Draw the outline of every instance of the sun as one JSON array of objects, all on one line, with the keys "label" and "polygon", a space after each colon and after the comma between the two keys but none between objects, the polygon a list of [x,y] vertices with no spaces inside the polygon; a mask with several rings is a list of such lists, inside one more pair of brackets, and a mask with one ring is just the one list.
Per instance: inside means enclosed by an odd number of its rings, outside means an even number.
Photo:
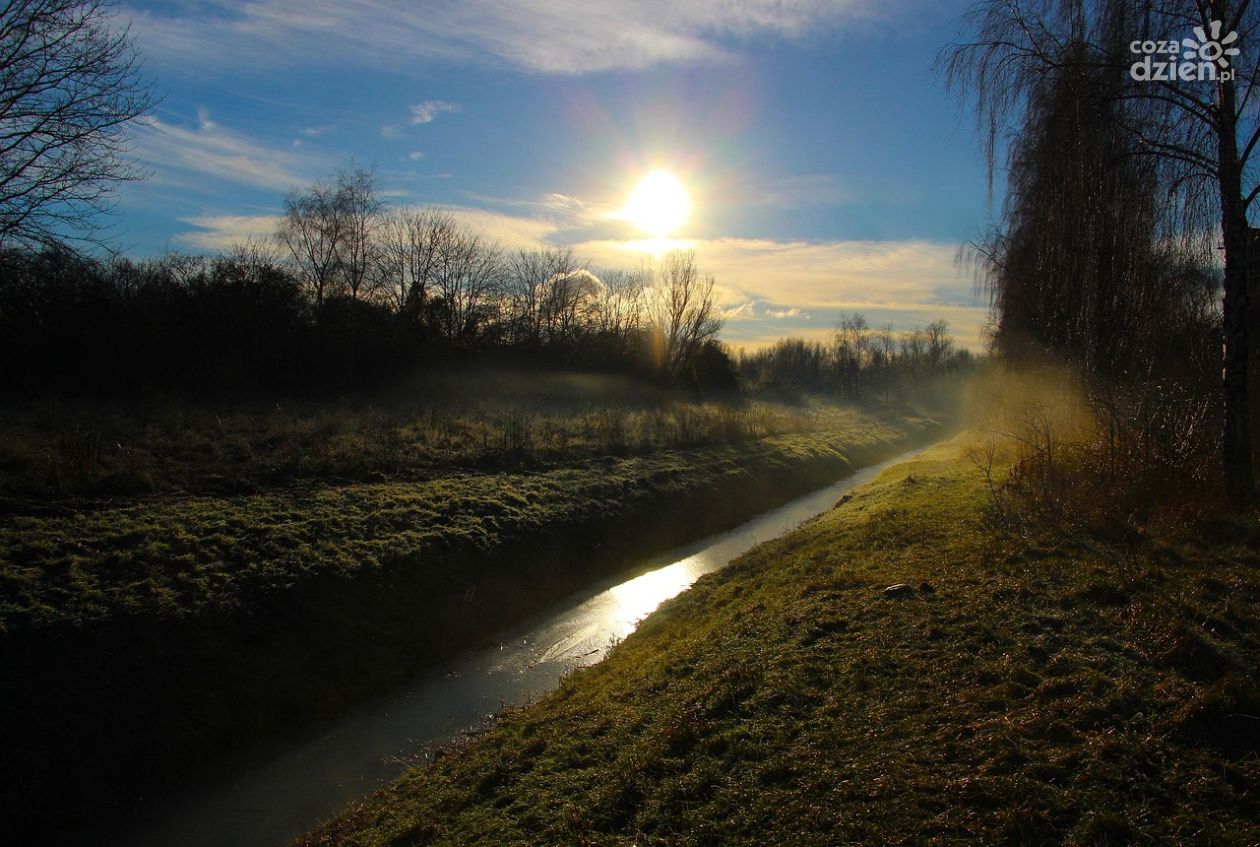
[{"label": "sun", "polygon": [[691,202],[687,191],[678,179],[666,171],[656,170],[643,177],[638,183],[628,199],[621,216],[653,237],[660,239],[670,234],[687,221],[691,211]]}]

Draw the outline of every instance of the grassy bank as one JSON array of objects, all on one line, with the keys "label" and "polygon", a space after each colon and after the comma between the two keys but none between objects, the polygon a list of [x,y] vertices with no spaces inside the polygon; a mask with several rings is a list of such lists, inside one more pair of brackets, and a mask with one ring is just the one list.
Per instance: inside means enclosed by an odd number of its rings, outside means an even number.
[{"label": "grassy bank", "polygon": [[[574,674],[542,702],[506,715],[491,733],[454,748],[303,839],[302,845],[522,844],[652,845],[871,844],[1255,844],[1260,842],[1260,689],[1260,528],[1241,522],[1175,538],[1137,537],[1124,542],[1068,541],[998,530],[988,517],[988,487],[964,437],[888,471],[850,500],[788,537],[767,543],[662,608],[597,666]],[[884,589],[896,582],[912,587],[892,597]]]},{"label": "grassy bank", "polygon": [[661,451],[747,442],[773,436],[841,431],[857,420],[842,407],[820,402],[697,402],[662,393],[658,388],[624,378],[583,374],[460,373],[443,376],[431,374],[377,396],[325,402],[297,401],[240,403],[163,399],[107,400],[42,398],[16,403],[0,401],[0,514],[82,509],[129,500],[163,497],[247,495],[283,487],[391,481],[419,481],[472,472],[537,471],[577,465],[609,456],[647,455]]},{"label": "grassy bank", "polygon": [[728,525],[886,455],[934,428],[927,419],[884,421],[850,410],[834,432],[774,436],[712,446],[583,459],[578,466],[322,485],[293,485],[253,495],[150,497],[9,515],[0,520],[0,732],[7,759],[0,819],[36,833],[53,820],[107,814],[125,804],[138,787],[188,767],[231,744],[241,744],[318,715],[329,715],[400,680],[420,666],[528,615],[565,592],[643,555]]}]

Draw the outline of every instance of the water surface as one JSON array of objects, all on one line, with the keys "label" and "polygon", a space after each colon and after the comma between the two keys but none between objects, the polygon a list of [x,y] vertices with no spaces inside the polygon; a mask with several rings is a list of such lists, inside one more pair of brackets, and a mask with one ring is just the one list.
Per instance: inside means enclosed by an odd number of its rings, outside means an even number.
[{"label": "water surface", "polygon": [[405,690],[364,705],[297,738],[221,763],[170,793],[141,804],[123,834],[92,842],[142,847],[270,847],[288,842],[351,802],[363,798],[424,757],[428,750],[465,732],[475,732],[505,706],[522,705],[556,688],[564,673],[599,662],[612,644],[633,632],[640,621],[666,600],[684,591],[701,576],[720,569],[757,544],[779,536],[830,508],[846,492],[864,484],[885,468],[921,451],[914,450],[856,473],[752,519],[730,531],[713,535],[646,561],[637,576],[592,585],[531,620],[499,634],[497,644],[464,653],[417,677]]}]

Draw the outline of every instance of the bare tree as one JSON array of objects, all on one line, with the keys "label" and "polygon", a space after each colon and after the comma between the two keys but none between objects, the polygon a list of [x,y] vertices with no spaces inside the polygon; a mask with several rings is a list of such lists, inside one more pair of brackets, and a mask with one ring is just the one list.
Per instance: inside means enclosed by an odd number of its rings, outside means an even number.
[{"label": "bare tree", "polygon": [[336,290],[348,291],[352,298],[359,299],[366,285],[379,278],[382,244],[380,236],[385,208],[375,189],[373,171],[353,167],[338,171],[332,184],[319,182],[303,190],[293,190],[284,198],[285,214],[277,229],[277,239],[286,247],[318,306]]},{"label": "bare tree", "polygon": [[[1179,218],[1181,233],[1200,231],[1204,212],[1212,206],[1224,245],[1223,356],[1223,454],[1228,494],[1237,505],[1251,501],[1255,492],[1248,421],[1247,372],[1247,260],[1248,214],[1260,191],[1252,158],[1260,144],[1260,100],[1253,98],[1260,77],[1260,9],[1246,0],[1107,0],[1095,4],[1077,0],[981,0],[969,13],[976,40],[949,48],[941,58],[949,82],[975,103],[992,173],[999,138],[1045,78],[1073,64],[1097,70],[1114,92],[1109,121],[1130,136],[1129,154],[1158,160],[1172,193],[1163,206]],[[1142,73],[1133,67],[1144,57],[1133,53],[1132,44],[1177,43],[1177,56],[1167,57],[1173,66],[1181,65],[1181,39],[1196,29],[1214,43],[1210,62],[1199,61],[1199,73]],[[1226,56],[1213,53],[1219,48],[1239,51]]]},{"label": "bare tree", "polygon": [[0,0],[0,246],[16,243],[53,244],[65,239],[91,240],[100,227],[99,215],[112,207],[112,191],[118,182],[141,178],[142,172],[125,157],[131,125],[153,107],[151,89],[141,80],[139,63],[127,30],[112,27],[113,3],[101,0]]},{"label": "bare tree", "polygon": [[595,325],[599,304],[603,298],[603,283],[586,268],[577,268],[555,274],[549,279],[542,292],[543,322],[546,343],[563,345],[573,342]]},{"label": "bare tree", "polygon": [[339,256],[339,243],[342,238],[343,217],[337,211],[337,193],[335,187],[322,183],[317,183],[304,190],[294,190],[284,198],[285,214],[277,229],[277,238],[288,250],[317,307],[321,306],[331,293],[337,279]]},{"label": "bare tree", "polygon": [[434,277],[434,290],[439,300],[442,329],[448,340],[471,340],[477,335],[492,300],[501,292],[503,273],[502,253],[496,245],[485,242],[481,236],[460,228],[451,237],[442,242],[437,252]]},{"label": "bare tree", "polygon": [[664,255],[656,274],[649,307],[663,371],[669,381],[681,379],[695,363],[703,345],[716,336],[722,325],[721,320],[715,316],[714,299],[715,278],[711,275],[702,277],[696,267],[694,251],[677,251]]},{"label": "bare tree", "polygon": [[542,343],[555,317],[557,304],[553,302],[557,294],[553,279],[566,277],[579,269],[579,265],[571,249],[544,248],[533,250],[520,250],[508,257],[505,264],[505,279],[518,339],[534,345]]},{"label": "bare tree", "polygon": [[457,235],[458,225],[452,214],[435,208],[413,210],[400,210],[387,219],[382,229],[380,265],[382,273],[382,290],[400,313],[410,304],[422,305],[427,301],[435,275],[437,258],[444,245]]},{"label": "bare tree", "polygon": [[337,272],[352,298],[359,299],[366,283],[372,279],[371,273],[378,265],[381,255],[381,244],[378,237],[382,222],[385,205],[376,192],[374,171],[353,167],[338,172],[334,196],[333,213],[339,218],[337,229],[339,236],[334,242]]},{"label": "bare tree", "polygon": [[209,265],[209,261],[206,256],[180,253],[175,251],[171,251],[152,261],[152,266],[163,276],[182,288],[191,288],[205,280]]},{"label": "bare tree", "polygon": [[272,240],[260,240],[250,238],[233,243],[227,251],[212,260],[212,274],[219,280],[239,284],[255,284],[288,279],[276,243]]},{"label": "bare tree", "polygon": [[651,276],[650,270],[645,267],[632,271],[618,269],[601,271],[599,275],[603,285],[603,298],[598,309],[598,330],[613,341],[620,353],[627,353],[643,326],[645,293]]},{"label": "bare tree", "polygon": [[929,324],[925,330],[927,351],[927,362],[930,369],[934,370],[938,368],[954,354],[954,343],[950,335],[948,322],[943,319],[937,319]]},{"label": "bare tree", "polygon": [[867,367],[871,352],[870,328],[865,317],[861,314],[847,315],[842,313],[836,325],[831,342],[831,354],[839,389],[843,395],[855,399],[861,398],[863,388],[862,381],[863,370]]}]

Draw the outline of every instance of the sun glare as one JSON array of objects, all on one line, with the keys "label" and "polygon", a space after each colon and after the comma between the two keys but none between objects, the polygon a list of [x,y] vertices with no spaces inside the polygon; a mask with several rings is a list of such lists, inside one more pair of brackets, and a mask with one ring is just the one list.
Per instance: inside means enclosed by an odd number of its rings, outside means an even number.
[{"label": "sun glare", "polygon": [[664,238],[687,221],[691,210],[690,199],[686,190],[677,178],[668,172],[657,170],[648,174],[641,179],[629,197],[621,216],[648,234],[658,239]]}]

